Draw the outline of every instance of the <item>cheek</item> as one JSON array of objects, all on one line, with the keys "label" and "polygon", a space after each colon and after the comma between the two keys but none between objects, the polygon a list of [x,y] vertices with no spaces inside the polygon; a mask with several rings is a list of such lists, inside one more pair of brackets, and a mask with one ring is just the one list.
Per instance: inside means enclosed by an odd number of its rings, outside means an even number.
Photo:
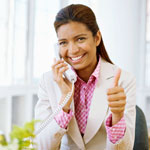
[{"label": "cheek", "polygon": [[90,52],[94,50],[92,49],[96,49],[96,44],[93,39],[89,39],[88,41],[87,39],[87,43],[86,41],[82,46],[85,50]]},{"label": "cheek", "polygon": [[88,43],[82,43],[79,47],[83,49],[84,51],[89,52],[91,48],[90,44]]},{"label": "cheek", "polygon": [[87,43],[83,45],[82,46],[82,47],[85,51],[90,53],[95,51],[93,50],[96,49],[96,45],[95,47],[94,43]]},{"label": "cheek", "polygon": [[65,56],[66,58],[66,53],[67,53],[65,49],[60,49],[60,56],[64,58]]}]

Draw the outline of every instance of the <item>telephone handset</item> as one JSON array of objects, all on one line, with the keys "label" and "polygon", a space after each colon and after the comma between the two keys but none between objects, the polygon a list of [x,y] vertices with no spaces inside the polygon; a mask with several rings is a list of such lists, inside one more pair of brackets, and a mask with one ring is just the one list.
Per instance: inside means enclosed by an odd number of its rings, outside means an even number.
[{"label": "telephone handset", "polygon": [[[35,135],[36,135],[40,134],[43,129],[51,122],[54,118],[62,109],[67,103],[70,98],[71,98],[74,88],[74,84],[76,81],[76,76],[72,69],[71,68],[71,67],[68,63],[68,68],[70,68],[66,71],[65,71],[64,75],[72,84],[72,89],[66,96],[64,100],[59,106],[52,114],[52,115],[48,117],[45,121],[42,122],[39,128],[35,131]],[[56,45],[55,43],[55,53],[57,61],[59,58],[60,60],[59,51],[58,45]]]},{"label": "telephone handset", "polygon": [[[69,69],[65,71],[64,76],[71,82],[76,82],[76,75],[71,68],[71,66],[66,62],[65,62],[68,66]],[[54,45],[55,51],[56,60],[62,59],[60,58],[59,49],[59,45],[57,44]]]}]

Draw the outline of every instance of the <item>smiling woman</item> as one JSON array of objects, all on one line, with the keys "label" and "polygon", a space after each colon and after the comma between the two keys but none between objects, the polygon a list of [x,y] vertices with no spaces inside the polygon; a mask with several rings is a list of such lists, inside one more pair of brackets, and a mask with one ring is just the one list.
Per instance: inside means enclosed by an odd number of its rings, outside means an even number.
[{"label": "smiling woman", "polygon": [[[103,43],[102,36],[96,21],[96,18],[92,10],[87,6],[79,4],[72,4],[60,10],[56,16],[54,24],[59,44],[59,53],[62,59],[63,60],[55,60],[52,66],[52,70],[46,73],[44,73],[40,83],[39,92],[39,100],[36,105],[35,110],[36,119],[41,119],[44,123],[53,113],[63,102],[63,100],[72,89],[74,87],[73,93],[67,103],[48,125],[37,135],[38,149],[41,150],[51,149],[55,150],[59,149],[64,150],[69,149],[74,150],[85,149],[92,150],[104,149],[111,150],[132,150],[134,142],[135,122],[135,78],[129,73],[122,70],[112,63],[107,53]],[[72,66],[72,70],[76,73],[77,79],[73,86],[63,74],[68,68],[65,62],[66,62]],[[37,129],[42,125],[38,124]]]},{"label": "smiling woman", "polygon": [[66,62],[67,62],[75,69],[77,73],[83,80],[87,82],[91,74],[94,70],[96,66],[98,61],[97,62],[96,48],[99,44],[101,39],[100,32],[98,32],[93,38],[92,32],[88,30],[86,26],[84,24],[77,22],[70,22],[68,23],[63,25],[58,29],[57,33],[60,46],[60,54]]}]

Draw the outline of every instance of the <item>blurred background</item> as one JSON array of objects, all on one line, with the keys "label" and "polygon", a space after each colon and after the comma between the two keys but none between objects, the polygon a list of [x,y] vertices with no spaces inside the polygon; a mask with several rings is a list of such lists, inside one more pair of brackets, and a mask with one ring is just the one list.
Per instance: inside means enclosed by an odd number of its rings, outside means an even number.
[{"label": "blurred background", "polygon": [[150,0],[108,0],[110,1],[102,0],[56,0],[52,2],[51,0],[0,0],[0,129],[8,136],[14,124],[23,125],[26,121],[30,121],[34,116],[34,107],[38,99],[37,96],[39,79],[43,73],[50,70],[53,61],[54,53],[54,44],[57,40],[56,34],[54,30],[53,24],[56,14],[60,8],[72,3],[77,3],[84,4],[91,7],[95,13],[99,27],[103,37],[105,46],[112,61],[117,65],[123,69],[130,72],[136,76],[137,82],[137,104],[143,111],[146,117],[148,127],[150,127],[150,102]]}]

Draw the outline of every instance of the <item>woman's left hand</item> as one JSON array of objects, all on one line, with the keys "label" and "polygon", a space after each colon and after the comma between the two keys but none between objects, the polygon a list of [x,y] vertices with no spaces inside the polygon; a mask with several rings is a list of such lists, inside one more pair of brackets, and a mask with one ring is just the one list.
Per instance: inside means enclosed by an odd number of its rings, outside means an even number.
[{"label": "woman's left hand", "polygon": [[126,95],[123,88],[119,86],[118,87],[118,83],[120,78],[121,73],[121,69],[118,69],[117,73],[114,79],[114,84],[113,88],[109,88],[107,92],[107,96],[108,104],[109,107],[111,112],[112,112],[112,126],[118,122],[119,121],[120,121],[124,114],[125,107],[126,103]]}]

